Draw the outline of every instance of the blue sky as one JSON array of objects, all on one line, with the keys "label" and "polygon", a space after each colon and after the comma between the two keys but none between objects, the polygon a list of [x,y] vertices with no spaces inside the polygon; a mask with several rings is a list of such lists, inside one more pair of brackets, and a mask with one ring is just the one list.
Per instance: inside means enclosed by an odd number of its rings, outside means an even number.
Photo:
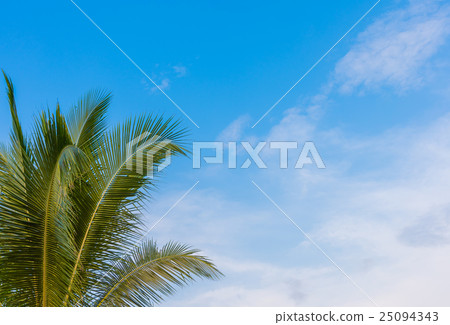
[{"label": "blue sky", "polygon": [[[382,1],[254,128],[250,128],[376,1],[342,1],[222,2],[90,1],[78,0],[77,4],[201,127],[196,129],[145,77],[70,1],[24,2],[18,1],[1,4],[3,30],[0,34],[0,66],[12,77],[16,87],[20,115],[26,126],[31,126],[33,114],[59,100],[63,107],[70,107],[80,95],[92,88],[106,88],[114,93],[110,122],[114,123],[132,114],[155,112],[177,116],[190,131],[192,141],[314,141],[327,167],[319,170],[312,165],[300,170],[276,168],[276,158],[269,150],[263,153],[269,169],[229,169],[213,164],[194,171],[190,159],[179,159],[168,168],[149,207],[149,225],[159,218],[196,182],[201,181],[158,225],[151,235],[161,242],[173,239],[189,243],[204,250],[227,275],[219,282],[201,282],[180,292],[163,305],[170,306],[226,306],[371,305],[364,292],[380,305],[448,305],[450,285],[446,277],[450,269],[450,199],[447,194],[450,177],[449,53],[450,7],[445,1]],[[251,182],[259,185],[363,290],[356,288]],[[4,118],[0,121],[0,139],[7,142],[10,123],[5,96],[0,103]],[[240,163],[247,158],[241,151]]]}]

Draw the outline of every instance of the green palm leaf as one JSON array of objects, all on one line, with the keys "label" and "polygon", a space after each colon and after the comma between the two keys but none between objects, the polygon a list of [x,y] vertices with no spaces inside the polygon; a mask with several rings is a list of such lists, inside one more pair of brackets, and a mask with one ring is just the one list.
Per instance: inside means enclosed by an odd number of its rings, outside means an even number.
[{"label": "green palm leaf", "polygon": [[4,73],[12,122],[11,141],[9,146],[0,146],[0,304],[7,306],[49,306],[104,305],[135,306],[152,305],[161,301],[164,296],[173,293],[175,287],[188,283],[197,277],[215,279],[221,274],[211,262],[186,246],[168,243],[160,251],[153,242],[147,242],[127,255],[143,233],[142,214],[144,204],[157,180],[140,172],[148,165],[151,172],[159,166],[167,156],[187,155],[184,142],[186,131],[172,118],[145,115],[127,120],[111,129],[107,129],[106,116],[111,94],[99,91],[87,93],[70,112],[67,122],[58,104],[54,113],[42,112],[35,120],[31,136],[27,136],[23,133],[16,107],[13,84]]},{"label": "green palm leaf", "polygon": [[108,272],[98,285],[95,296],[101,297],[96,304],[100,306],[146,306],[153,305],[162,301],[164,297],[173,294],[176,288],[194,281],[196,277],[202,278],[217,279],[222,275],[207,258],[197,255],[199,251],[177,243],[168,243],[159,250],[155,242],[148,241],[135,249]]},{"label": "green palm leaf", "polygon": [[68,119],[68,127],[74,144],[81,149],[88,149],[93,152],[98,148],[102,137],[107,128],[106,119],[106,115],[111,98],[111,94],[99,90],[90,92],[79,100],[76,106],[71,109]]}]

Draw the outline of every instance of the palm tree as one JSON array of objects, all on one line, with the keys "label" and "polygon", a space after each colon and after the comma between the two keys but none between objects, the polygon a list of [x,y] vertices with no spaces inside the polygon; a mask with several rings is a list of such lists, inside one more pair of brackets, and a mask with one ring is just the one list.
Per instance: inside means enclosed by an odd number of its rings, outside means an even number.
[{"label": "palm tree", "polygon": [[[176,121],[156,116],[140,116],[108,130],[105,119],[111,95],[103,92],[91,92],[82,98],[65,119],[57,103],[55,112],[44,111],[35,120],[33,130],[29,136],[24,134],[17,113],[13,85],[4,72],[12,122],[10,145],[0,147],[0,303],[5,306],[153,306],[175,291],[175,289],[199,278],[216,279],[222,275],[210,260],[188,246],[171,242],[159,248],[153,240],[140,241],[145,232],[141,213],[146,198],[155,184],[154,179],[127,168],[128,163],[144,151],[153,150],[153,168],[161,164],[167,152],[173,155],[187,155],[183,139],[185,132]],[[145,146],[133,146],[129,143],[138,137]],[[138,161],[134,164],[145,164]]]}]

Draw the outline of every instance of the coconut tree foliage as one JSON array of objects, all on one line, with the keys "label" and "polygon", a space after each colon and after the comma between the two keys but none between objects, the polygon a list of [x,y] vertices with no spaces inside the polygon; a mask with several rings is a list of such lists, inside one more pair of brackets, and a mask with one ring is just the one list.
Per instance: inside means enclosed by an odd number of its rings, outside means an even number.
[{"label": "coconut tree foliage", "polygon": [[[143,204],[154,186],[154,179],[146,176],[129,167],[130,160],[136,168],[150,162],[143,159],[134,159],[146,152],[153,152],[153,169],[161,164],[167,153],[174,155],[186,155],[183,139],[186,131],[174,119],[145,115],[130,119],[112,128],[107,128],[106,117],[111,95],[104,92],[91,92],[79,100],[66,117],[62,113],[58,103],[54,112],[45,111],[35,118],[32,132],[25,134],[19,121],[12,81],[5,75],[12,127],[9,145],[0,147],[0,303],[4,306],[151,306],[162,301],[164,297],[173,293],[177,288],[200,278],[215,279],[222,275],[210,260],[188,246],[172,242],[160,247],[152,240],[141,240],[146,231],[142,221]],[[137,137],[140,145],[130,144]]]}]

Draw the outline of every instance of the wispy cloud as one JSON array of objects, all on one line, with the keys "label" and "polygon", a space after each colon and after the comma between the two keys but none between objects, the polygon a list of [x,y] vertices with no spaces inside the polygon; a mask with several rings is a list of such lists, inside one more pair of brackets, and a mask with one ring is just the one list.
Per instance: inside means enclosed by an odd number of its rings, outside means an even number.
[{"label": "wispy cloud", "polygon": [[144,85],[145,89],[149,91],[151,94],[158,93],[159,89],[164,90],[169,89],[175,79],[181,78],[186,76],[187,72],[187,68],[181,65],[169,66],[166,70],[162,70],[161,69],[160,65],[156,65],[155,68],[161,70],[161,72],[152,74],[152,79],[157,83],[158,87],[155,86],[144,79],[141,80]]},{"label": "wispy cloud", "polygon": [[225,141],[223,142],[232,141],[237,141],[241,140],[245,130],[249,128],[250,122],[250,115],[246,114],[239,117],[228,125],[220,134],[217,139],[219,141]]},{"label": "wispy cloud", "polygon": [[391,12],[379,19],[366,30],[359,35],[357,44],[339,62],[336,67],[336,82],[344,93],[363,88],[375,88],[387,85],[401,91],[416,87],[423,82],[424,67],[445,41],[450,33],[450,6],[440,1],[428,0],[424,1],[411,1],[407,8]]},{"label": "wispy cloud", "polygon": [[[424,125],[396,127],[371,137],[345,134],[340,128],[326,129],[320,126],[321,107],[331,100],[334,87],[349,92],[388,86],[403,91],[419,86],[424,80],[422,74],[449,34],[449,6],[439,1],[411,1],[407,8],[389,13],[370,26],[359,37],[357,43],[336,66],[333,84],[328,86],[303,109],[293,108],[286,110],[280,122],[262,135],[257,140],[315,141],[320,152],[326,151],[327,169],[282,170],[277,169],[257,170],[253,176],[260,180],[283,208],[381,306],[445,306],[449,304],[450,283],[447,279],[450,271],[450,200],[447,189],[450,181],[450,114]],[[368,301],[307,242],[265,199],[243,201],[238,190],[235,198],[222,195],[220,191],[209,188],[190,197],[182,211],[162,227],[160,237],[175,236],[205,248],[228,277],[214,288],[201,286],[202,293],[192,292],[180,303],[173,299],[172,305],[215,306],[317,306],[338,305],[345,306],[368,305]],[[242,115],[221,132],[218,139],[225,141],[239,140],[244,134],[248,139],[248,118]],[[250,242],[260,245],[252,250]],[[266,154],[267,159],[276,158]]]},{"label": "wispy cloud", "polygon": [[185,76],[187,72],[187,68],[186,67],[181,65],[176,65],[178,66],[173,66],[173,69],[177,75],[177,77],[183,77]]},{"label": "wispy cloud", "polygon": [[[170,79],[166,78],[165,78],[160,82],[162,83],[158,84],[159,89],[160,89],[164,90],[168,88],[169,88],[170,84]],[[151,90],[152,92],[156,92],[158,89],[157,87],[152,87]]]},{"label": "wispy cloud", "polygon": [[[338,142],[325,130],[319,130],[313,125],[306,127],[308,122],[299,111],[292,110],[287,113],[291,120],[300,121],[307,133],[327,148],[334,147],[338,153],[324,173],[312,170],[262,171],[259,176],[284,208],[351,276],[382,306],[444,306],[449,304],[447,275],[450,270],[450,262],[447,257],[450,252],[450,200],[447,189],[450,179],[450,114],[425,126],[396,128],[366,139],[342,135]],[[204,190],[191,198],[190,208],[181,212],[177,220],[180,237],[189,233],[196,234],[188,240],[204,245],[213,242],[212,251],[222,251],[213,258],[231,280],[223,282],[214,289],[189,297],[188,304],[198,306],[285,306],[368,305],[367,300],[338,272],[300,235],[283,218],[276,209],[268,208],[262,196],[261,201],[240,202],[219,195],[217,191]],[[270,262],[270,251],[267,255],[264,262],[250,255],[243,258],[235,257],[236,251],[248,244],[250,233],[254,241],[265,240],[278,247],[276,261]],[[267,137],[280,138],[289,133],[298,132],[298,123],[290,124],[283,120],[269,131]],[[348,172],[361,159],[374,161],[379,167],[365,169],[356,174]],[[181,216],[192,215],[188,224],[179,224]],[[173,237],[173,226],[166,229]]]}]

